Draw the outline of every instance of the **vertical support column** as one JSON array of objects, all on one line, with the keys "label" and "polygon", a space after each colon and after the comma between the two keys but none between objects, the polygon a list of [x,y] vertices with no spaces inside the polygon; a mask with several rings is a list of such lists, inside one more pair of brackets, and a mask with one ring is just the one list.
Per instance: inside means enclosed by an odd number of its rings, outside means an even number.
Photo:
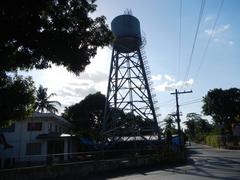
[{"label": "vertical support column", "polygon": [[42,154],[44,155],[42,159],[42,160],[46,162],[47,160],[47,141],[44,141],[42,144]]},{"label": "vertical support column", "polygon": [[138,49],[138,54],[139,58],[142,71],[144,80],[146,84],[146,88],[150,104],[150,106],[155,124],[155,127],[154,127],[157,133],[158,139],[160,143],[161,141],[161,136],[160,131],[158,125],[157,118],[153,103],[152,96],[150,91],[149,84],[147,77],[147,76],[144,65],[140,49]]},{"label": "vertical support column", "polygon": [[117,106],[117,99],[118,85],[118,63],[119,53],[117,52],[115,59],[115,65],[114,63],[115,71],[115,83],[114,87],[115,85],[114,90],[114,107],[116,110]]},{"label": "vertical support column", "polygon": [[112,75],[114,60],[114,54],[115,50],[113,48],[112,53],[111,62],[109,76],[108,83],[107,94],[105,103],[104,114],[103,121],[103,125],[102,129],[103,127],[103,132],[105,131],[107,127],[106,126],[107,121],[106,123],[108,112],[108,107],[109,109],[108,104],[109,106],[108,100],[109,98],[111,85]]},{"label": "vertical support column", "polygon": [[182,133],[180,125],[180,120],[181,122],[180,118],[179,105],[178,99],[178,95],[181,94],[192,93],[192,91],[185,91],[181,92],[176,89],[175,88],[175,92],[173,93],[169,93],[176,96],[176,110],[177,122],[178,128],[179,142],[181,150],[182,152],[183,150],[183,142]]}]

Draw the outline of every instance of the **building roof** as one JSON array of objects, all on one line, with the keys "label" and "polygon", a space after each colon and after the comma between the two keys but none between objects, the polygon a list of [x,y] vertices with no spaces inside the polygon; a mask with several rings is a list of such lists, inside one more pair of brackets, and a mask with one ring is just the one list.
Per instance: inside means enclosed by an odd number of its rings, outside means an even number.
[{"label": "building roof", "polygon": [[60,133],[52,132],[51,133],[43,134],[39,134],[37,137],[37,139],[58,139],[71,138],[76,136],[74,135],[64,133]]},{"label": "building roof", "polygon": [[71,123],[64,119],[64,118],[53,113],[48,113],[34,112],[30,118],[37,118],[35,117],[39,118],[43,117],[48,118],[52,118],[57,120],[61,122],[66,124],[71,125]]}]

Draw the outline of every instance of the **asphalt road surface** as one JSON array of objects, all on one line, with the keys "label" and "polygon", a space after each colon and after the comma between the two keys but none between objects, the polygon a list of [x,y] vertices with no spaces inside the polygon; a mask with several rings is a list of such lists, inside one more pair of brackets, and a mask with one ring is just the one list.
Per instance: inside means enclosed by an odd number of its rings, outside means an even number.
[{"label": "asphalt road surface", "polygon": [[187,163],[183,165],[171,166],[164,166],[143,168],[118,171],[92,176],[85,179],[102,180],[112,179],[115,180],[169,180],[205,180],[209,179],[230,180],[240,180],[240,150],[232,150],[214,149],[207,146],[200,145],[196,144],[192,144],[192,146],[188,147],[189,151],[189,157]]}]

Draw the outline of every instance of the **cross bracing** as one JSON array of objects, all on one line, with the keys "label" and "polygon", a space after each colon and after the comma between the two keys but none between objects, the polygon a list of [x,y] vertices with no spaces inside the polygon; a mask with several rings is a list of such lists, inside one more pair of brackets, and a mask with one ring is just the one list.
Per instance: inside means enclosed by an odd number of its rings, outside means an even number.
[{"label": "cross bracing", "polygon": [[159,130],[157,123],[157,119],[154,107],[154,103],[152,99],[152,95],[150,91],[149,84],[149,78],[147,77],[147,73],[144,64],[141,53],[140,49],[130,53],[122,53],[113,49],[110,70],[107,95],[107,100],[105,108],[104,116],[103,131],[103,135],[108,142],[115,143],[113,142],[127,141],[131,139],[141,139],[147,141],[155,139],[160,139]]}]

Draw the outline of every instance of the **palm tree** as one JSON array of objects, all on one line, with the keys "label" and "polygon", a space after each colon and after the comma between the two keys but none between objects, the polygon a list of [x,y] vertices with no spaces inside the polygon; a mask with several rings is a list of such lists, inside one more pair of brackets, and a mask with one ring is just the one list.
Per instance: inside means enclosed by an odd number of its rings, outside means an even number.
[{"label": "palm tree", "polygon": [[175,129],[174,120],[171,116],[169,116],[164,119],[165,127],[165,131],[170,130],[171,130],[171,131]]},{"label": "palm tree", "polygon": [[43,87],[41,84],[36,92],[37,93],[36,95],[35,110],[37,111],[44,112],[46,110],[48,112],[55,113],[59,112],[58,111],[56,107],[55,108],[56,104],[60,106],[61,106],[60,102],[56,101],[49,101],[49,99],[53,96],[57,94],[53,93],[49,94],[51,95],[47,95],[47,88],[43,88]]}]

